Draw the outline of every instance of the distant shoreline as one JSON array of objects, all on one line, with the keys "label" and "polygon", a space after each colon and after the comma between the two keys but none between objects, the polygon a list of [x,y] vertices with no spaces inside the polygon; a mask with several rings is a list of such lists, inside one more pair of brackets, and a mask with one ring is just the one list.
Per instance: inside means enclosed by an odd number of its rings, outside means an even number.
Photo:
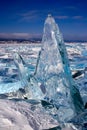
[{"label": "distant shoreline", "polygon": [[[32,39],[28,40],[24,39],[0,39],[0,44],[22,44],[20,43],[24,44],[22,43],[27,44],[41,44],[41,39]],[[81,41],[77,40],[73,41],[75,40],[66,40],[63,42],[68,43],[87,43],[87,41],[86,41],[81,40],[83,41],[79,40]]]}]

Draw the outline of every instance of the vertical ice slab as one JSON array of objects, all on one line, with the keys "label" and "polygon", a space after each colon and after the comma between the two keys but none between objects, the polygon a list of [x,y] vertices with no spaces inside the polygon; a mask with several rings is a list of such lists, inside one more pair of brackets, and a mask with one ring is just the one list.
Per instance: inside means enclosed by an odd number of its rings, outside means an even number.
[{"label": "vertical ice slab", "polygon": [[21,77],[26,85],[28,89],[27,94],[28,92],[28,98],[37,99],[43,99],[54,104],[58,109],[58,116],[60,121],[62,122],[66,122],[73,117],[76,113],[81,113],[79,112],[83,111],[83,103],[78,90],[75,85],[72,79],[70,70],[69,65],[69,63],[66,50],[62,36],[62,34],[60,33],[58,25],[56,24],[54,19],[53,17],[49,15],[45,22],[44,28],[44,32],[42,40],[42,47],[37,60],[36,69],[34,75],[30,76],[29,79],[27,79],[25,70],[21,59],[19,55],[16,61],[16,62],[18,66]]},{"label": "vertical ice slab", "polygon": [[66,50],[62,36],[62,34],[60,33],[58,25],[55,22],[54,18],[50,15],[49,15],[45,22],[44,28],[44,32],[42,42],[42,48],[39,54],[37,62],[36,69],[34,77],[37,79],[38,79],[39,85],[39,86],[44,94],[45,99],[46,99],[55,104],[59,107],[59,111],[58,114],[62,121],[66,119],[66,120],[70,118],[76,113],[78,113],[82,111],[83,109],[83,103],[79,92],[74,83],[72,79],[70,70],[69,65],[69,63]]},{"label": "vertical ice slab", "polygon": [[22,88],[24,88],[26,93],[25,96],[27,96],[27,98],[32,99],[42,99],[44,95],[43,94],[41,90],[38,86],[39,86],[38,83],[37,78],[36,80],[34,76],[33,78],[33,76],[29,74],[30,73],[26,71],[29,69],[25,69],[24,62],[22,56],[19,55],[21,54],[15,53],[14,56],[14,61],[17,68],[20,76],[21,84]]},{"label": "vertical ice slab", "polygon": [[14,55],[14,60],[16,67],[17,67],[20,78],[22,86],[23,87],[27,87],[28,85],[28,79],[27,81],[28,76],[28,72],[26,70],[24,66],[24,62],[22,58],[23,57],[19,55],[21,54],[15,53],[14,53],[13,57]]}]

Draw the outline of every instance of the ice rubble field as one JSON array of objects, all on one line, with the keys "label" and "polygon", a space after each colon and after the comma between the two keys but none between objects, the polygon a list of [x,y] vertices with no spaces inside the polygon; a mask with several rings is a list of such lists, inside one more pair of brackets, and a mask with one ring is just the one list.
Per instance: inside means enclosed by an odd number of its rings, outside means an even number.
[{"label": "ice rubble field", "polygon": [[15,43],[16,44],[7,44],[3,45],[5,44],[0,45],[0,93],[5,93],[9,87],[11,89],[7,91],[11,91],[12,88],[17,89],[15,88],[20,88],[21,86],[20,77],[17,67],[16,67],[13,59],[13,55],[15,52],[19,52],[23,57],[26,61],[27,65],[29,69],[29,73],[33,73],[33,71],[34,71],[37,58],[39,50],[40,50],[40,46],[42,45],[34,44],[36,45],[32,44],[34,45],[30,44],[31,45],[27,44],[23,45],[24,44],[19,45]]},{"label": "ice rubble field", "polygon": [[[18,83],[19,81],[19,86],[20,88],[21,84],[17,69],[12,59],[13,59],[12,53],[13,55],[13,53],[18,51],[26,61],[29,66],[32,65],[30,71],[33,72],[34,70],[35,65],[39,50],[41,49],[41,44],[21,44],[19,45],[15,43],[16,44],[1,44],[0,47],[1,48],[0,51],[0,88],[3,87],[0,91],[4,90],[5,87],[10,85],[11,86],[16,86],[16,82],[18,87]],[[29,118],[34,118],[37,112],[36,111],[33,115],[31,108],[29,111],[29,107],[30,108],[36,107],[31,104],[30,104],[25,101],[20,101],[15,103],[14,101],[9,101],[5,99],[1,99],[0,102],[0,120],[1,118],[0,125],[0,130],[24,130],[24,129],[28,130],[32,130],[35,127],[36,130],[35,122],[32,124],[33,128],[31,126],[31,122],[30,124],[31,119]],[[79,76],[81,77],[77,76],[76,82],[80,83],[82,87],[86,89],[86,84],[85,69],[87,65],[87,60],[86,62],[87,54],[87,44],[85,43],[66,43],[66,45],[70,62],[70,65],[72,72],[73,73],[79,70],[80,72],[85,71]],[[39,120],[43,122],[41,123],[45,126],[43,127],[44,129],[46,125],[48,127],[46,128],[53,127],[54,127],[58,125],[59,124],[55,121],[54,120],[52,121],[51,117],[47,115],[47,113],[40,112],[37,108],[38,114],[37,118],[38,120],[38,115],[41,120],[39,118]],[[74,129],[67,126],[63,129],[65,130],[72,130]],[[48,125],[47,118],[45,121],[45,116],[48,118],[49,123]],[[41,129],[38,124],[38,126],[37,130]],[[15,78],[11,78],[15,76]],[[55,122],[52,124],[53,121]],[[42,119],[44,119],[44,121],[43,121]],[[40,123],[39,121],[38,123]],[[44,124],[42,123],[44,122]],[[11,62],[8,62],[9,61]],[[27,115],[29,116],[26,116]]]},{"label": "ice rubble field", "polygon": [[[11,84],[15,84],[20,81],[19,75],[16,67],[14,63],[13,57],[13,53],[18,52],[19,52],[21,56],[22,54],[23,59],[25,59],[29,68],[29,72],[33,73],[35,68],[36,62],[38,55],[39,52],[41,48],[41,44],[34,43],[32,44],[28,43],[30,44],[20,44],[20,45],[15,42],[15,44],[11,43],[13,44],[0,44],[0,86],[6,85],[5,86],[5,87]],[[85,71],[85,69],[87,66],[87,43],[65,43],[68,54],[68,56],[70,64],[70,68],[72,72],[72,74],[77,71],[83,71],[81,70]],[[4,86],[3,89],[0,90],[0,92],[4,91]],[[83,73],[83,76],[81,76],[85,78]],[[18,86],[21,86],[21,84],[19,83],[20,85]],[[77,82],[79,79],[78,77]]]}]

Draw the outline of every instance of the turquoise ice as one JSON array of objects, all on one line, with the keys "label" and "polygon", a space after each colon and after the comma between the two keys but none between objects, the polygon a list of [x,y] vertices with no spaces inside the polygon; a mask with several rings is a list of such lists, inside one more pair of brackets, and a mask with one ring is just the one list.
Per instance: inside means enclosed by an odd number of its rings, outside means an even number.
[{"label": "turquoise ice", "polygon": [[29,74],[28,70],[25,69],[24,62],[22,58],[19,54],[15,54],[14,56],[14,60],[19,72],[22,85],[25,90],[27,98],[30,99],[40,100],[44,100],[52,104],[57,108],[58,120],[62,122],[66,122],[68,121],[78,114],[84,110],[83,106],[83,102],[82,100],[78,89],[72,78],[69,63],[66,48],[64,43],[62,35],[60,32],[59,28],[54,19],[51,15],[48,15],[44,25],[44,29],[42,41],[42,47],[40,52],[39,53],[37,61],[36,66],[35,72],[31,75]]}]

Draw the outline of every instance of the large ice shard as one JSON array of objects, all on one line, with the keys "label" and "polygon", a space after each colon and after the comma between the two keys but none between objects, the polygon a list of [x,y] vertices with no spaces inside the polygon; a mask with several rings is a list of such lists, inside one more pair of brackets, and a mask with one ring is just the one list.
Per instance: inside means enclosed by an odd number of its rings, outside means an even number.
[{"label": "large ice shard", "polygon": [[70,70],[69,65],[69,63],[66,50],[62,36],[56,23],[53,17],[49,15],[45,22],[44,28],[44,32],[42,42],[42,48],[39,54],[36,67],[35,75],[34,76],[36,80],[37,78],[38,84],[44,94],[44,99],[49,100],[47,101],[52,102],[55,104],[59,107],[59,111],[58,114],[60,119],[61,117],[61,120],[67,120],[72,117],[75,113],[79,113],[79,112],[83,111],[83,103],[79,92],[74,83],[72,79]]},{"label": "large ice shard", "polygon": [[83,103],[79,92],[76,86],[73,81],[73,80],[71,76],[71,72],[70,71],[68,58],[62,35],[59,30],[59,28],[55,21],[53,17],[49,15],[45,22],[44,28],[44,32],[42,40],[42,47],[37,60],[36,69],[34,74],[28,77],[26,76],[26,72],[24,68],[22,60],[19,55],[17,55],[15,60],[19,70],[20,76],[21,74],[21,79],[23,79],[23,83],[27,86],[27,97],[33,99],[37,99],[44,100],[52,104],[57,107],[58,111],[58,115],[59,119],[58,120],[62,122],[66,122],[68,121],[74,116],[82,111],[83,111]]}]

